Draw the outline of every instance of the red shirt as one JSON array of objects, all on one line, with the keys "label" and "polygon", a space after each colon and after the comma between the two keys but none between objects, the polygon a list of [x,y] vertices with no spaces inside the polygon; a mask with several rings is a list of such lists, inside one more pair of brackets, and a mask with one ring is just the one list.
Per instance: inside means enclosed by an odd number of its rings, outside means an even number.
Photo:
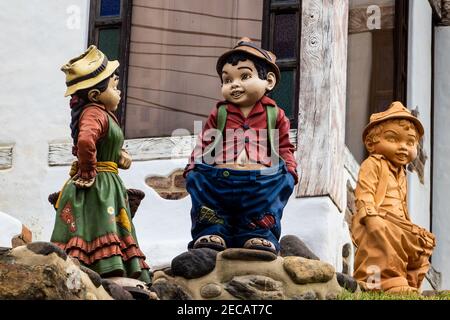
[{"label": "red shirt", "polygon": [[[261,100],[256,103],[246,118],[239,107],[233,104],[225,102],[219,102],[210,114],[191,155],[190,161],[185,170],[184,176],[194,168],[195,158],[200,159],[205,152],[205,148],[213,141],[211,129],[217,128],[217,122],[218,108],[220,105],[227,104],[227,118],[223,134],[222,150],[216,150],[216,154],[214,158],[214,164],[223,163],[233,163],[245,147],[250,162],[263,164],[271,167],[272,163],[267,150],[271,148],[267,138],[267,117],[264,105],[277,105],[274,101],[265,95]],[[278,153],[285,162],[289,171],[294,177],[296,183],[298,182],[297,165],[294,156],[295,149],[289,139],[289,135],[290,123],[283,109],[278,108],[278,113],[275,129],[278,129],[279,138]]]}]

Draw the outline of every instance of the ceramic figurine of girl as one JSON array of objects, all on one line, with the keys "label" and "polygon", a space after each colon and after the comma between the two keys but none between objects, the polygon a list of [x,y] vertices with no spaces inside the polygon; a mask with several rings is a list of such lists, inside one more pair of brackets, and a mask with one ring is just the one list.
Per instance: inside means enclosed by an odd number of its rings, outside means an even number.
[{"label": "ceramic figurine of girl", "polygon": [[105,277],[114,276],[136,278],[150,283],[149,268],[145,261],[145,257],[139,247],[134,229],[127,191],[118,174],[118,168],[127,169],[131,166],[131,158],[122,147],[124,140],[123,133],[113,112],[117,109],[120,99],[120,92],[117,88],[119,78],[115,73],[119,65],[119,61],[111,61],[99,50],[94,46],[90,46],[84,54],[71,60],[60,69],[66,74],[67,90],[65,96],[71,95],[71,128],[74,147],[72,151],[77,160],[73,163],[69,179],[64,186],[56,203],[56,219],[51,241],[60,247],[83,264]]}]

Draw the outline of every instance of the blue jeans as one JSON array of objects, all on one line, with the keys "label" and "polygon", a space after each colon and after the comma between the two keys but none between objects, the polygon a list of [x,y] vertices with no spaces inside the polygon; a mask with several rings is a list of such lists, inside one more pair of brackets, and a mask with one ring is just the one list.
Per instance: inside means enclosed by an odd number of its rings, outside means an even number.
[{"label": "blue jeans", "polygon": [[191,232],[193,240],[187,247],[192,248],[194,241],[204,235],[219,235],[225,240],[227,247],[242,247],[247,240],[253,238],[261,238],[271,241],[279,252],[279,240],[281,232],[281,226],[280,222],[284,208],[294,188],[294,178],[287,170],[284,162],[280,162],[278,166],[260,170],[237,170],[218,168],[202,163],[197,163],[192,171],[186,177],[186,187],[191,196],[192,204],[191,214],[192,226]]}]

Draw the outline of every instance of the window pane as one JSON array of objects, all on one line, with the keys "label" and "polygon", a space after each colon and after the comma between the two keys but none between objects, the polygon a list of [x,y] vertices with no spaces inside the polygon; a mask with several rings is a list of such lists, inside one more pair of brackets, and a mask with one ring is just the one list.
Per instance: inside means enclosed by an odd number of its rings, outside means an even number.
[{"label": "window pane", "polygon": [[361,140],[362,133],[369,120],[371,114],[377,112],[384,111],[394,99],[395,59],[394,51],[395,0],[385,0],[379,6],[382,19],[380,25],[376,28],[366,20],[369,3],[356,0],[350,0],[348,48],[347,81],[346,132],[346,144],[358,162],[362,162],[367,156],[365,147]]},{"label": "window pane", "polygon": [[262,28],[263,0],[228,1],[220,0],[199,1],[195,0],[171,1],[153,1],[151,6],[147,0],[134,0],[133,5],[128,78],[126,120],[126,138],[133,138],[163,136],[171,136],[175,129],[185,129],[184,134],[194,134],[194,121],[205,121],[217,102],[224,99],[221,93],[221,81],[215,69],[218,56],[235,46],[240,37],[247,36],[260,46]]},{"label": "window pane", "polygon": [[109,29],[99,29],[99,35],[98,46],[100,50],[106,54],[109,60],[119,60],[119,54],[120,32],[120,28],[111,28]]},{"label": "window pane", "polygon": [[120,16],[121,6],[121,1],[119,0],[101,0],[100,12],[100,16],[104,17],[105,16]]},{"label": "window pane", "polygon": [[293,107],[295,88],[294,86],[295,82],[295,70],[290,70],[286,71],[281,71],[281,82],[277,85],[275,89],[270,95],[277,103],[277,105],[281,108],[286,112],[286,116],[291,119],[294,115],[293,114],[294,107]]},{"label": "window pane", "polygon": [[288,13],[290,14],[275,14],[275,28],[273,38],[274,48],[274,52],[278,59],[289,58],[296,58],[296,50],[298,38],[297,33],[297,14],[293,13],[294,14]]}]

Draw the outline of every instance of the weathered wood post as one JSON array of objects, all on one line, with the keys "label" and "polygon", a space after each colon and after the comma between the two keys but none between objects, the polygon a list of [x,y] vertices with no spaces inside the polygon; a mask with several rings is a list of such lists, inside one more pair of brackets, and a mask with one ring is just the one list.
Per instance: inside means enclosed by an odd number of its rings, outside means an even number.
[{"label": "weathered wood post", "polygon": [[344,186],[343,177],[345,141],[346,84],[347,66],[348,13],[349,6],[348,0],[302,0],[302,29],[301,34],[299,116],[297,159],[300,165],[300,182],[296,197],[306,197],[329,196],[341,212],[345,207]]}]

